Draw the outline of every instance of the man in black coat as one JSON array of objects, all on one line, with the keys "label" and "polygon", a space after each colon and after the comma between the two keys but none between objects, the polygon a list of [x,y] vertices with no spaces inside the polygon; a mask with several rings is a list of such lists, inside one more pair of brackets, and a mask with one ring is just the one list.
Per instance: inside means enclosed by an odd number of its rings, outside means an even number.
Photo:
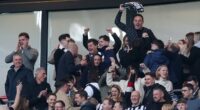
[{"label": "man in black coat", "polygon": [[167,103],[166,99],[164,97],[165,95],[163,89],[159,87],[157,87],[153,89],[153,102],[150,102],[150,103],[147,107],[146,109],[149,110],[161,110],[162,106],[166,103]]},{"label": "man in black coat", "polygon": [[29,106],[32,108],[34,108],[38,110],[45,110],[43,109],[47,108],[48,104],[46,102],[48,94],[52,93],[52,91],[50,85],[45,81],[47,74],[45,68],[41,67],[36,69],[35,80],[32,84],[31,91],[31,97],[29,101]]},{"label": "man in black coat", "polygon": [[145,81],[144,92],[145,92],[144,96],[143,103],[146,107],[151,105],[152,102],[154,102],[153,91],[155,88],[159,88],[162,89],[164,95],[164,99],[168,102],[170,102],[172,100],[171,97],[166,90],[165,87],[162,86],[162,85],[155,83],[155,75],[151,73],[146,73],[145,76]]},{"label": "man in black coat", "polygon": [[32,71],[26,68],[22,63],[23,62],[22,59],[21,55],[17,54],[14,54],[13,57],[13,64],[8,71],[7,77],[6,79],[5,86],[6,96],[8,97],[8,101],[12,101],[11,102],[15,99],[16,91],[16,86],[21,82],[23,85],[22,94],[21,92],[22,97],[29,98],[30,96],[30,86],[34,80]]},{"label": "man in black coat", "polygon": [[83,66],[87,64],[87,61],[83,60],[79,63],[81,64],[75,65],[74,58],[77,56],[78,52],[78,47],[75,43],[71,42],[69,42],[68,47],[68,51],[64,54],[62,56],[59,61],[58,70],[56,78],[56,81],[64,79],[69,76],[74,75],[76,75],[78,70],[80,70],[81,66]]},{"label": "man in black coat", "polygon": [[137,10],[134,9],[136,8],[129,8],[127,9],[126,20],[126,24],[121,22],[121,18],[122,14],[125,9],[121,3],[119,10],[115,19],[115,23],[119,29],[120,29],[125,32],[126,32],[128,39],[130,47],[133,43],[135,45],[136,43],[139,44],[138,48],[140,49],[142,54],[140,55],[143,57],[145,57],[146,52],[150,49],[151,45],[151,42],[156,39],[156,38],[153,32],[149,29],[145,27],[143,27],[144,19],[142,15],[141,14],[137,14]]},{"label": "man in black coat", "polygon": [[66,51],[67,53],[68,48],[67,50],[68,46],[67,48],[68,44],[68,43],[70,39],[70,35],[68,34],[63,34],[58,37],[60,38],[58,38],[60,43],[58,48],[56,50],[53,56],[54,56],[55,68],[57,74],[58,68],[59,61],[62,56]]}]

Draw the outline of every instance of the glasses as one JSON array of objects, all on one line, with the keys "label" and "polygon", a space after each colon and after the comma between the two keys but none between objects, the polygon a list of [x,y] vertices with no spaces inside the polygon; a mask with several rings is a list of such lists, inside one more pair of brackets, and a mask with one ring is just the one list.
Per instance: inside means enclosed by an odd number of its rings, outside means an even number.
[{"label": "glasses", "polygon": [[185,89],[181,90],[183,92],[189,91]]}]

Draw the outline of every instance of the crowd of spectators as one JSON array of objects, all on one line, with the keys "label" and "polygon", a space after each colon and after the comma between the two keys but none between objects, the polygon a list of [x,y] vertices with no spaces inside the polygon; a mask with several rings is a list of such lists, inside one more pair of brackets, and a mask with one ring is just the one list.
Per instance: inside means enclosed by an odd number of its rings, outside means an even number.
[{"label": "crowd of spectators", "polygon": [[[5,109],[14,110],[200,110],[200,92],[199,88],[200,78],[200,32],[190,32],[185,35],[185,38],[179,40],[177,43],[172,41],[167,41],[167,44],[158,38],[163,36],[155,36],[151,30],[145,27],[143,27],[144,19],[142,15],[136,13],[134,9],[130,10],[134,12],[127,16],[127,20],[131,20],[131,22],[121,23],[121,16],[125,9],[121,4],[119,10],[115,19],[115,23],[121,30],[127,32],[122,41],[110,28],[106,29],[107,32],[112,35],[115,44],[111,45],[109,36],[105,35],[98,36],[100,39],[88,38],[89,28],[84,28],[83,39],[83,45],[89,53],[85,56],[78,53],[78,47],[72,36],[68,34],[63,34],[58,37],[59,46],[51,52],[51,54],[48,59],[48,63],[55,65],[55,86],[56,90],[52,91],[51,86],[46,82],[47,72],[45,68],[41,67],[34,69],[34,65],[38,56],[38,51],[29,45],[29,35],[25,32],[20,33],[18,37],[19,41],[15,50],[8,55],[5,59],[6,63],[13,63],[8,71],[5,84],[5,90],[8,101],[6,102],[0,101],[3,105],[1,110]],[[129,18],[131,14],[133,18]]]}]

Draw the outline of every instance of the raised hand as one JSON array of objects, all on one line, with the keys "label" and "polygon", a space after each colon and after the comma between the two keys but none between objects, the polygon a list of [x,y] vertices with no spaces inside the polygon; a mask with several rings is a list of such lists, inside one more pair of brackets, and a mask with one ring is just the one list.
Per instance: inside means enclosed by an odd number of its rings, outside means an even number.
[{"label": "raised hand", "polygon": [[126,10],[125,9],[123,6],[123,4],[120,4],[119,10],[122,11]]},{"label": "raised hand", "polygon": [[106,31],[111,34],[113,34],[112,28],[107,28]]},{"label": "raised hand", "polygon": [[84,35],[87,35],[90,29],[89,28],[85,28],[84,31]]},{"label": "raised hand", "polygon": [[21,50],[21,46],[19,42],[17,43],[16,52],[17,52]]}]

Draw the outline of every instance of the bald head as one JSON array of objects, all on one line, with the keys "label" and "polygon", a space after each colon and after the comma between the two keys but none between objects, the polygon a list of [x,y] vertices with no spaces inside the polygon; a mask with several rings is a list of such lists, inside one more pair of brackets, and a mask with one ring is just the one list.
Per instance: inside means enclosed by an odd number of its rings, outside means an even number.
[{"label": "bald head", "polygon": [[132,105],[138,105],[140,102],[140,92],[138,91],[132,91],[131,95],[131,99]]},{"label": "bald head", "polygon": [[74,55],[72,56],[76,56],[78,53],[78,46],[73,42],[69,42],[68,47],[69,51]]}]

